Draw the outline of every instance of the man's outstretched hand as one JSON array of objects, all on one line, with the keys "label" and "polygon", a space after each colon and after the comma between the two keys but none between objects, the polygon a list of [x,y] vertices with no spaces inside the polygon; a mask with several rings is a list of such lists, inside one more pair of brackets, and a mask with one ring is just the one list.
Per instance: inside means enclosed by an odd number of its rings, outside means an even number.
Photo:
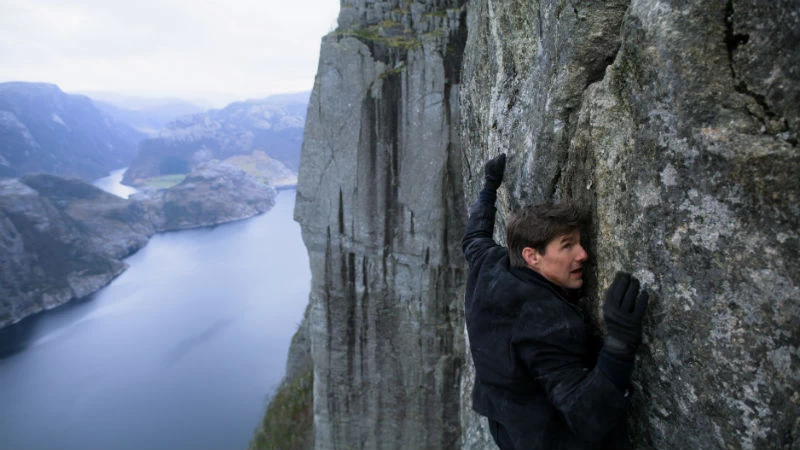
[{"label": "man's outstretched hand", "polygon": [[603,311],[608,334],[605,344],[606,351],[621,358],[629,360],[633,359],[642,338],[642,321],[648,306],[649,297],[646,291],[640,292],[640,286],[639,281],[628,273],[618,272],[614,281],[607,291]]},{"label": "man's outstretched hand", "polygon": [[484,166],[484,188],[496,191],[502,183],[506,164],[506,154],[504,153],[488,161]]}]

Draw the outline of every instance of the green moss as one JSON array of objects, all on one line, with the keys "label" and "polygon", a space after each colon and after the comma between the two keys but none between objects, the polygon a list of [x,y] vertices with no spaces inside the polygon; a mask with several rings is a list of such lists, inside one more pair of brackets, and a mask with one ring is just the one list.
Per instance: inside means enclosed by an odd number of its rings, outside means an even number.
[{"label": "green moss", "polygon": [[264,418],[250,446],[250,450],[303,450],[313,448],[313,368],[309,367],[308,369],[289,383],[282,384],[268,405]]},{"label": "green moss", "polygon": [[435,10],[437,11],[433,11],[423,14],[424,19],[425,18],[431,17],[446,18],[447,16],[447,10]]},{"label": "green moss", "polygon": [[398,75],[399,74],[405,70],[407,66],[406,64],[403,64],[395,68],[389,69],[385,71],[379,75],[378,79],[385,79],[390,77],[394,75]]},{"label": "green moss", "polygon": [[430,32],[425,33],[421,36],[426,37],[434,37],[441,38],[446,36],[446,31],[443,29],[439,28]]},{"label": "green moss", "polygon": [[145,179],[144,185],[157,189],[166,189],[174,186],[181,183],[187,176],[184,174],[171,174],[157,177],[153,177]]},{"label": "green moss", "polygon": [[382,20],[378,25],[379,28],[385,28],[383,29],[390,28],[400,27],[403,26],[399,23],[395,21],[391,20]]},{"label": "green moss", "polygon": [[421,44],[420,40],[415,38],[411,38],[404,36],[394,36],[396,37],[387,38],[385,42],[389,47],[396,48],[400,48],[406,50],[408,50],[419,47]]},{"label": "green moss", "polygon": [[[408,50],[421,46],[420,40],[405,30],[400,34],[386,36],[387,28],[395,28],[401,25],[391,21],[385,21],[380,24],[364,28],[355,28],[348,30],[335,32],[335,34],[343,36],[352,36],[363,40],[387,45],[388,47]],[[385,22],[387,25],[392,24],[389,26],[383,26]]]}]

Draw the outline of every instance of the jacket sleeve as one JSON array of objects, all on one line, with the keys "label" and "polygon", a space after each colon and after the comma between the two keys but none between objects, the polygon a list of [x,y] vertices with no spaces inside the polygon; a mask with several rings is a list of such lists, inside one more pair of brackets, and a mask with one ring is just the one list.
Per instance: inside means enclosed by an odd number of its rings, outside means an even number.
[{"label": "jacket sleeve", "polygon": [[499,245],[493,241],[493,236],[496,212],[494,204],[496,200],[496,191],[489,189],[483,189],[479,194],[478,200],[471,206],[465,233],[462,240],[462,250],[468,263],[472,266],[480,262],[490,249]]},{"label": "jacket sleeve", "polygon": [[616,427],[623,416],[627,405],[624,393],[611,382],[599,367],[587,368],[584,364],[585,343],[581,339],[585,334],[576,328],[583,324],[563,318],[566,310],[547,307],[547,301],[526,303],[515,326],[512,341],[516,353],[529,372],[544,390],[551,404],[558,410],[573,433],[585,441],[602,441]]}]

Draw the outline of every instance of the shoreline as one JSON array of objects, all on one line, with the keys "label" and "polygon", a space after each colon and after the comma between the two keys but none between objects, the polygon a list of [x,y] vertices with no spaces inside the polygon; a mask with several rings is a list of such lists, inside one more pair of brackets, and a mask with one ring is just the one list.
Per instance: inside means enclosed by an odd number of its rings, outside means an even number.
[{"label": "shoreline", "polygon": [[[51,306],[42,306],[43,302],[34,302],[41,308],[10,321],[0,321],[0,332],[14,326],[18,325],[31,318],[37,316],[42,313],[55,310],[65,305],[76,302],[89,301],[91,297],[110,285],[113,281],[126,272],[129,266],[124,260],[134,255],[147,246],[150,241],[154,236],[158,235],[174,233],[186,231],[206,229],[213,229],[220,226],[240,222],[254,218],[271,211],[274,207],[275,203],[267,209],[250,216],[221,221],[211,224],[205,224],[192,227],[159,231],[152,234],[144,245],[123,256],[120,260],[124,265],[122,269],[113,274],[107,281],[87,294],[78,296],[72,295],[64,301],[57,301]],[[280,192],[296,190],[296,185],[275,188],[276,192],[275,201]],[[0,349],[0,358],[4,357],[2,349]]]}]

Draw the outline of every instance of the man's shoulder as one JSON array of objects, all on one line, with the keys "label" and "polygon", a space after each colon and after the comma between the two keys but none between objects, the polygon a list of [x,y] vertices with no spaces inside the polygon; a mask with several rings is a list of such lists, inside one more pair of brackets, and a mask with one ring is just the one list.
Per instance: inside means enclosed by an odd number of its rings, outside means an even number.
[{"label": "man's shoulder", "polygon": [[519,311],[528,303],[535,303],[543,305],[552,305],[557,308],[562,301],[557,293],[547,286],[520,274],[518,270],[511,267],[507,254],[503,259],[499,260],[494,264],[487,280],[488,297],[496,299],[504,305],[504,309],[513,309]]},{"label": "man's shoulder", "polygon": [[513,286],[512,290],[518,298],[519,319],[524,321],[535,320],[541,323],[542,319],[546,322],[551,321],[571,324],[584,321],[579,307],[570,304],[559,289],[550,283],[543,280],[541,276],[528,269],[511,268],[507,274],[505,284],[509,286]]},{"label": "man's shoulder", "polygon": [[470,264],[470,272],[476,275],[480,278],[489,279],[500,277],[509,270],[510,266],[508,251],[506,247],[495,244],[486,250],[479,264]]},{"label": "man's shoulder", "polygon": [[558,300],[562,297],[555,288],[544,281],[530,269],[513,267],[508,264],[503,272],[504,284],[512,285],[518,290],[529,298]]}]

